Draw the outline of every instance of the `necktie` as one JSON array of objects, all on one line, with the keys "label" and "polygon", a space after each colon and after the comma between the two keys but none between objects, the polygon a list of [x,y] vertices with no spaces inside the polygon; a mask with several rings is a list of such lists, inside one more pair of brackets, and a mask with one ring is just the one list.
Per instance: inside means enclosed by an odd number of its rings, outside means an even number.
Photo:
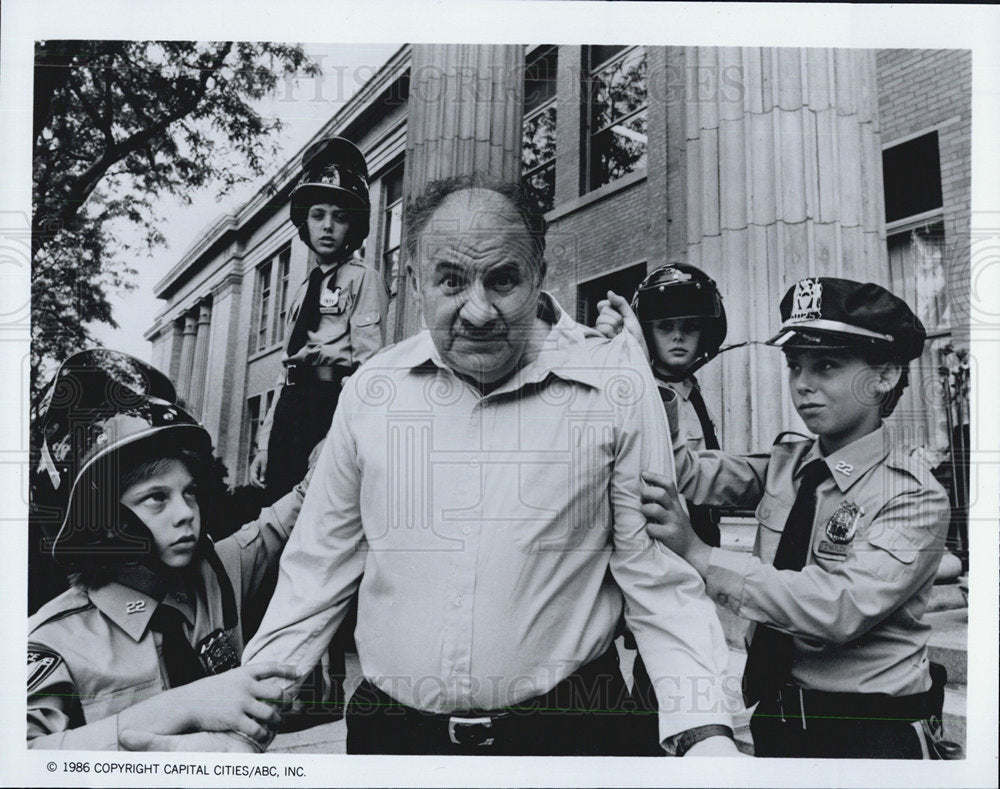
[{"label": "necktie", "polygon": [[313,331],[318,327],[319,319],[319,305],[322,280],[325,272],[317,265],[310,274],[308,287],[290,336],[286,354],[293,357],[306,343],[309,331]]},{"label": "necktie", "polygon": [[[793,651],[793,638],[759,622],[749,648],[743,682],[744,698],[748,706],[757,700],[772,694],[790,679]],[[786,521],[774,560],[774,568],[779,569],[802,570],[808,554],[816,508],[816,488],[823,480],[831,476],[828,465],[820,458],[806,465],[794,503]]]},{"label": "necktie", "polygon": [[692,378],[693,384],[689,395],[689,399],[698,417],[705,442],[705,448],[711,450],[719,449],[720,445],[716,434],[714,425],[709,415],[699,387],[696,381]]},{"label": "necktie", "polygon": [[[688,506],[689,518],[693,529],[699,538],[709,546],[716,547],[721,546],[721,536],[718,513],[717,509],[707,506],[694,504],[689,501]],[[692,387],[689,394],[689,401],[694,409],[699,421],[706,449],[715,450],[720,448],[714,425],[709,415],[696,380],[692,375]],[[666,396],[666,389],[661,387],[661,396]]]},{"label": "necktie", "polygon": [[184,618],[180,611],[166,604],[159,604],[150,619],[150,628],[162,634],[161,651],[171,688],[177,687],[207,676],[194,649],[188,641],[184,631]]}]

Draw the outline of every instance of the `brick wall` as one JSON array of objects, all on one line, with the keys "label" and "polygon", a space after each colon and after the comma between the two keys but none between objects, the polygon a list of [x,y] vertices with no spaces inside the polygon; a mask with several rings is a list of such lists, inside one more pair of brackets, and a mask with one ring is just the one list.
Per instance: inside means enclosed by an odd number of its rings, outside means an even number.
[{"label": "brick wall", "polygon": [[911,135],[937,129],[941,168],[942,199],[946,237],[950,298],[957,329],[965,336],[969,317],[969,239],[971,200],[971,52],[967,50],[880,50],[876,57],[882,145],[890,145]]}]

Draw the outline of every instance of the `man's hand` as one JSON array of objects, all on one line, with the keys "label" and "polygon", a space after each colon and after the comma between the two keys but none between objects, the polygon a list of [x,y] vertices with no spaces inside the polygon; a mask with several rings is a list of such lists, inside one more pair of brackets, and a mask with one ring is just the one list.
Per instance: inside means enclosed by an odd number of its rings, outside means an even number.
[{"label": "man's hand", "polygon": [[268,452],[265,448],[257,452],[252,461],[248,473],[249,481],[250,485],[260,488],[265,487],[265,478],[267,467]]},{"label": "man's hand", "polygon": [[271,663],[248,665],[162,692],[119,713],[118,731],[133,730],[150,736],[184,734],[191,732],[237,732],[259,743],[267,743],[282,720],[278,709],[286,700],[278,679],[295,680],[298,676],[292,669]]},{"label": "man's hand", "polygon": [[649,355],[641,325],[627,300],[612,291],[607,291],[607,298],[598,302],[599,314],[595,323],[595,328],[606,338],[611,339],[621,332],[623,328],[636,339],[648,359]]},{"label": "man's hand", "polygon": [[728,737],[724,736],[713,736],[700,741],[691,746],[684,755],[685,757],[692,756],[743,756],[736,746],[734,741]]},{"label": "man's hand", "polygon": [[682,506],[673,480],[651,472],[642,472],[641,510],[647,521],[647,532],[655,539],[690,563],[705,578],[707,571],[711,548],[699,539],[692,527],[689,518]]},{"label": "man's hand", "polygon": [[199,732],[188,734],[159,734],[133,729],[127,729],[120,732],[119,739],[121,747],[129,751],[175,751],[198,752],[230,752],[259,753],[264,746],[256,747],[246,740],[221,732]]}]

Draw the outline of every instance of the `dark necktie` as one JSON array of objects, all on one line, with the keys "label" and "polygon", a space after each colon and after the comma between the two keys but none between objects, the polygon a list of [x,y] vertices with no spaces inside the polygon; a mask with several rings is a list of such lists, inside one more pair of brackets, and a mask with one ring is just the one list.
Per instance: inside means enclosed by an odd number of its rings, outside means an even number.
[{"label": "dark necktie", "polygon": [[180,611],[166,604],[159,604],[153,614],[149,623],[149,628],[162,634],[161,651],[171,689],[207,676],[194,649],[188,641],[184,631],[184,618]]},{"label": "dark necktie", "polygon": [[318,327],[320,314],[319,307],[322,280],[325,274],[321,267],[315,266],[309,276],[309,283],[295,323],[292,330],[287,348],[287,356],[293,356],[306,344],[309,331],[315,331]]},{"label": "dark necktie", "polygon": [[[791,635],[780,632],[759,622],[748,651],[743,681],[744,697],[747,705],[773,694],[790,679],[793,659],[793,640]],[[807,559],[816,509],[816,489],[821,482],[831,476],[828,465],[822,460],[817,458],[806,465],[794,503],[786,521],[774,560],[774,568],[801,571]]]},{"label": "dark necktie", "polygon": [[709,415],[699,387],[696,381],[692,378],[692,387],[690,391],[689,398],[699,420],[705,443],[705,448],[709,450],[715,450],[721,448],[716,434],[714,425]]}]

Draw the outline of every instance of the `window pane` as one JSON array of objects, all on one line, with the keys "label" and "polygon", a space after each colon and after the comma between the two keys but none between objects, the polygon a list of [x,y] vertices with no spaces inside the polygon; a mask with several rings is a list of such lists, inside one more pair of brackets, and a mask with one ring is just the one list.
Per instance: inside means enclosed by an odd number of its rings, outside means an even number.
[{"label": "window pane", "polygon": [[536,56],[526,65],[524,91],[524,113],[528,114],[542,106],[547,102],[555,98],[556,92],[557,64],[557,49],[553,47]]},{"label": "window pane", "polygon": [[556,141],[556,105],[554,102],[537,114],[532,116],[524,121],[522,170],[530,170],[554,158]]},{"label": "window pane", "polygon": [[538,211],[542,213],[552,210],[554,203],[555,168],[554,162],[524,178],[524,187]]},{"label": "window pane", "polygon": [[593,70],[597,68],[604,62],[627,48],[623,45],[594,45],[590,47],[590,68]]},{"label": "window pane", "polygon": [[599,64],[602,56],[606,61],[594,68],[591,78],[589,101],[589,124],[588,183],[591,190],[644,167],[646,163],[647,127],[647,64],[645,48],[626,49],[619,46],[609,61],[610,48],[591,47],[591,64]]},{"label": "window pane", "polygon": [[937,131],[887,149],[883,153],[883,165],[886,221],[891,222],[938,208],[942,206],[941,174]]},{"label": "window pane", "polygon": [[646,112],[644,110],[625,121],[615,125],[591,138],[591,188],[595,188],[642,168],[646,166]]},{"label": "window pane", "polygon": [[385,279],[386,286],[389,292],[390,299],[396,296],[398,291],[398,268],[400,251],[398,247],[386,253],[383,257],[383,275]]}]

